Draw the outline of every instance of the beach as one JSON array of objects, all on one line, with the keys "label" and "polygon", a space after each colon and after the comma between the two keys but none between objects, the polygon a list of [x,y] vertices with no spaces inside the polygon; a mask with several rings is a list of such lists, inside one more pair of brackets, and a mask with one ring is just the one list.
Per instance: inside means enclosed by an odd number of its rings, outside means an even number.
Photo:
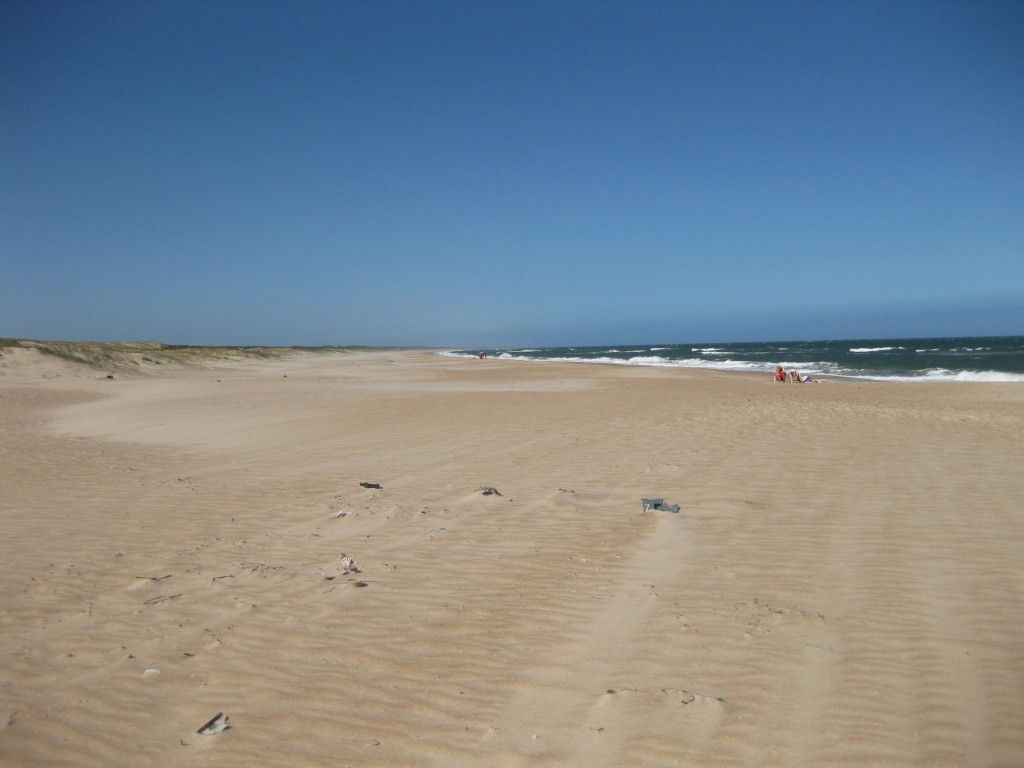
[{"label": "beach", "polygon": [[[192,365],[144,365],[132,374],[108,373],[16,349],[0,357],[0,650],[0,766],[1013,766],[1024,764],[1024,391],[1020,383],[773,383],[770,376],[701,370],[443,357],[428,351],[371,350]],[[198,734],[218,713],[228,718],[228,729]],[[661,499],[680,510],[644,509],[642,499]]]}]

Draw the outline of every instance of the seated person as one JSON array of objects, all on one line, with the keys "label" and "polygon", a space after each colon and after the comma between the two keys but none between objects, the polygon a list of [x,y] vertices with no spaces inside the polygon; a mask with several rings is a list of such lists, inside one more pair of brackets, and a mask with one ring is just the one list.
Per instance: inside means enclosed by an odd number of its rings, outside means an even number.
[{"label": "seated person", "polygon": [[784,369],[782,365],[777,365],[775,369],[775,378],[774,376],[776,382],[785,382],[786,378],[786,374]]}]

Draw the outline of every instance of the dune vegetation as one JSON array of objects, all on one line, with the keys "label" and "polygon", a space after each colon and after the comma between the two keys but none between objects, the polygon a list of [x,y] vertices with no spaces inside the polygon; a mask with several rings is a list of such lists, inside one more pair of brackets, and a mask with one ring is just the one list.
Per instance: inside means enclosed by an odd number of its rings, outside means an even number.
[{"label": "dune vegetation", "polygon": [[148,365],[202,365],[211,363],[280,358],[296,352],[340,352],[348,349],[341,347],[304,347],[206,346],[172,345],[156,342],[71,342],[0,338],[0,358],[11,349],[34,350],[43,355],[100,370],[127,372]]}]

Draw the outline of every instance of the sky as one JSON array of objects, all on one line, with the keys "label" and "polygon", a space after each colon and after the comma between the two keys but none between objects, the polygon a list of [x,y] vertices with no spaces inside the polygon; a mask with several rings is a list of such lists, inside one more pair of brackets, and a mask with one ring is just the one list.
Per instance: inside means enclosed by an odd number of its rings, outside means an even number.
[{"label": "sky", "polygon": [[1024,3],[977,0],[722,0],[715,1],[257,0],[1,0],[0,5],[0,337],[227,345],[349,345],[481,347],[1024,334]]}]

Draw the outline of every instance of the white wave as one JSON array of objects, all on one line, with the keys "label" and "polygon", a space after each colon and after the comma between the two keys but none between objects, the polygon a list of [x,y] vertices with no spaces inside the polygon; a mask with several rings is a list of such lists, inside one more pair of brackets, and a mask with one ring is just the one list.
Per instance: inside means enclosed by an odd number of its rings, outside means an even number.
[{"label": "white wave", "polygon": [[660,356],[634,356],[625,361],[626,362],[639,365],[655,365],[659,366],[664,365],[670,365],[672,361]]},{"label": "white wave", "polygon": [[924,381],[967,382],[1024,382],[1024,374],[1011,373],[996,371],[953,371],[946,369],[938,368],[924,371],[918,376],[906,377],[910,380]]},{"label": "white wave", "polygon": [[[955,371],[943,368],[930,369],[917,373],[895,374],[888,375],[843,367],[833,362],[822,361],[810,362],[780,361],[786,371],[795,370],[805,375],[834,377],[848,379],[887,382],[1005,382],[1024,383],[1024,374],[995,371]],[[728,371],[770,373],[774,371],[775,364],[743,360],[725,359],[710,360],[702,358],[672,359],[654,355],[636,356],[628,359],[608,357],[585,358],[570,356],[547,358],[530,357],[518,353],[528,350],[516,350],[515,353],[506,351],[496,355],[498,359],[532,362],[550,362],[661,367],[696,368]],[[476,358],[475,354],[453,351],[439,352],[444,356]]]},{"label": "white wave", "polygon": [[653,357],[642,358],[638,357],[625,361],[617,361],[632,364],[665,367],[696,368],[731,371],[762,372],[774,371],[774,365],[750,361],[725,359],[711,361],[701,358],[670,359]]},{"label": "white wave", "polygon": [[[797,371],[803,374],[810,373],[837,375],[844,375],[840,372],[844,369],[834,363],[828,362],[807,362],[783,361],[779,363],[787,372],[793,370]],[[774,365],[769,364],[765,370],[770,370],[774,371]]]},{"label": "white wave", "polygon": [[[774,365],[763,363],[739,360],[722,360],[710,361],[701,358],[681,359],[671,359],[658,356],[637,356],[626,359],[603,356],[590,358],[570,356],[536,358],[509,352],[503,352],[496,355],[497,359],[533,362],[549,362],[638,366],[699,368],[736,371],[755,371],[768,372],[774,370]],[[451,356],[466,357],[476,357],[471,354],[445,353]],[[800,370],[811,370],[805,367]]]},{"label": "white wave", "polygon": [[760,372],[768,373],[774,370],[774,365],[766,363],[762,363],[750,361],[726,359],[717,361],[697,360],[693,361],[694,365],[692,367],[706,368],[718,370],[735,371]]},{"label": "white wave", "polygon": [[1024,374],[995,371],[954,371],[947,369],[937,368],[923,371],[919,373],[895,374],[890,375],[866,373],[862,372],[837,374],[844,377],[865,380],[889,382],[934,382],[938,383],[947,382],[1006,383],[1024,383]]},{"label": "white wave", "polygon": [[849,349],[849,352],[854,353],[866,353],[899,350],[905,349],[904,347],[892,346],[885,346],[883,347],[875,347],[853,348]]},{"label": "white wave", "polygon": [[587,358],[563,356],[564,357],[549,357],[539,358],[529,357],[511,354],[506,352],[499,356],[503,359],[511,359],[532,362],[590,363],[607,364],[629,364],[628,360],[617,358],[605,357]]}]

